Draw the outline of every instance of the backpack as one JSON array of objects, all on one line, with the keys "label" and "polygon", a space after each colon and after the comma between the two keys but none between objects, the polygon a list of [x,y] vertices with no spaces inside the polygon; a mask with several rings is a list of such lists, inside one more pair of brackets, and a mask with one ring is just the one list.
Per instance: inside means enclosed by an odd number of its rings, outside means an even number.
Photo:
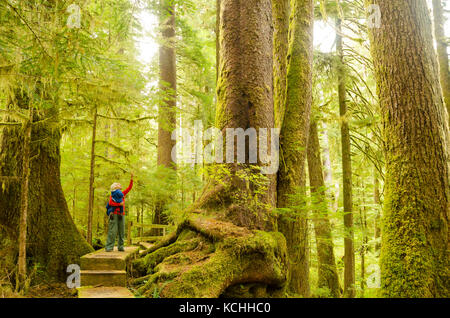
[{"label": "backpack", "polygon": [[113,212],[116,210],[114,209],[118,207],[110,206],[109,204],[110,198],[109,198],[106,205],[106,213],[108,217],[112,212]]}]

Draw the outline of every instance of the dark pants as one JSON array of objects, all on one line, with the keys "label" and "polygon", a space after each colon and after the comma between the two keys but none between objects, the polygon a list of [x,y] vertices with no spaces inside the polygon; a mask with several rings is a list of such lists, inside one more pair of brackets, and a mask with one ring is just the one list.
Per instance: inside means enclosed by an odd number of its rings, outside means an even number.
[{"label": "dark pants", "polygon": [[125,216],[122,216],[120,221],[119,219],[119,215],[115,214],[114,213],[113,218],[113,220],[109,219],[108,230],[107,240],[106,245],[106,250],[109,251],[113,250],[115,243],[117,235],[118,233],[118,250],[123,250],[124,248],[125,226],[124,227],[125,221]]}]

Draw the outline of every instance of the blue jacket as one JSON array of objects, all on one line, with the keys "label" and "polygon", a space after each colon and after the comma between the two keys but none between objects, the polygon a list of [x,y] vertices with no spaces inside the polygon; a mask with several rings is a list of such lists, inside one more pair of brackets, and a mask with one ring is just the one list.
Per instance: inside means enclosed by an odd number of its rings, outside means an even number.
[{"label": "blue jacket", "polygon": [[[122,203],[123,201],[124,195],[120,189],[118,189],[116,190],[111,192],[111,197],[114,202],[118,203]],[[118,207],[109,205],[109,200],[106,206],[108,216]],[[123,206],[120,206],[119,209],[120,209],[120,213],[123,213]]]},{"label": "blue jacket", "polygon": [[118,189],[116,190],[111,192],[111,195],[114,202],[119,203],[123,202],[124,195],[120,189]]}]

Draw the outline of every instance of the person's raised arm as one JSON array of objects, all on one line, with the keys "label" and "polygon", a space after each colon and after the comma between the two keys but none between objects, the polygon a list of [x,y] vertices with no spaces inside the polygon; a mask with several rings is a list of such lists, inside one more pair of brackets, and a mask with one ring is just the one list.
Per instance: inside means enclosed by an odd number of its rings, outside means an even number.
[{"label": "person's raised arm", "polygon": [[123,191],[124,196],[126,196],[128,192],[132,189],[133,185],[133,178],[134,176],[132,172],[131,175],[129,186]]}]

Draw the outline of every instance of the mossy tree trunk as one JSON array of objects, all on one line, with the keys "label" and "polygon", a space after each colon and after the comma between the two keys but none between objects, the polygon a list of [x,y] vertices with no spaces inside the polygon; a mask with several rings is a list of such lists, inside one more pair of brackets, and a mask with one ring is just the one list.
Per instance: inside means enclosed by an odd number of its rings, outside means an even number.
[{"label": "mossy tree trunk", "polygon": [[[172,151],[176,144],[176,140],[172,140],[172,133],[176,128],[177,81],[175,40],[176,42],[175,5],[172,0],[160,0],[160,8],[159,15],[162,40],[159,51],[159,57],[160,79],[159,86],[162,97],[161,104],[159,105],[158,122],[158,135],[157,162],[158,166],[163,166],[171,169],[175,169],[175,155]],[[169,222],[163,212],[165,208],[166,202],[160,200],[156,205],[153,221],[154,224],[166,224]]]},{"label": "mossy tree trunk", "polygon": [[[251,3],[241,3],[235,0],[222,0],[220,12],[220,55],[219,76],[217,88],[216,127],[226,136],[228,129],[246,129],[253,128],[259,133],[259,129],[267,129],[269,134],[274,127],[273,74],[273,43],[271,2],[266,0],[262,1],[250,1]],[[244,193],[252,196],[257,187],[256,182],[249,182],[238,176],[245,172],[254,173],[249,162],[249,153],[258,149],[252,149],[247,145],[245,149],[246,164],[236,163],[238,146],[234,142],[234,163],[225,165],[231,172],[231,177],[225,187],[229,189],[221,194],[223,204],[229,214],[224,218],[240,226],[246,226],[262,229],[269,229],[273,227],[273,220],[270,220],[267,208],[259,208],[253,213],[246,213],[247,206],[241,202],[242,209],[227,209],[236,199],[235,195]],[[275,188],[276,182],[275,175],[263,175],[256,173],[262,179],[266,179],[266,189],[258,198],[271,209],[275,203],[276,192]],[[212,198],[208,191],[204,191],[198,202],[205,202]],[[262,167],[261,157],[259,155],[256,165]],[[268,145],[269,150],[271,145],[269,140]],[[214,203],[218,198],[213,198]]]},{"label": "mossy tree trunk", "polygon": [[31,140],[33,116],[33,109],[29,108],[29,119],[24,124],[23,158],[22,163],[21,197],[20,201],[21,205],[20,211],[19,234],[18,272],[16,289],[24,289],[27,274],[26,257],[27,235],[27,223],[29,203],[29,190],[30,168],[30,154]]},{"label": "mossy tree trunk", "polygon": [[341,119],[341,136],[342,158],[343,188],[344,222],[344,297],[355,298],[355,266],[354,243],[353,214],[352,181],[351,148],[350,141],[349,114],[347,109],[346,82],[345,67],[342,32],[342,22],[339,17],[336,21],[336,29],[337,33],[336,40],[336,46],[338,61],[337,66],[338,88],[339,107]]},{"label": "mossy tree trunk", "polygon": [[273,21],[274,29],[273,41],[274,45],[274,66],[273,70],[274,74],[274,99],[275,121],[275,127],[281,128],[285,110],[286,100],[287,74],[287,61],[289,45],[289,29],[290,7],[290,0],[273,0],[272,3]]},{"label": "mossy tree trunk", "polygon": [[[156,246],[146,251],[142,257],[134,262],[137,273],[141,277],[135,280],[142,294],[149,297],[156,294],[161,297],[255,297],[282,296],[287,278],[286,240],[280,233],[267,232],[272,226],[270,213],[275,181],[273,176],[262,176],[247,164],[228,164],[216,165],[217,170],[225,169],[229,171],[219,182],[212,178],[198,199],[190,209],[186,220],[179,225],[176,232],[172,233]],[[220,61],[217,93],[218,97],[216,125],[224,134],[228,128],[273,128],[273,72],[272,13],[270,0],[221,0],[220,17]],[[264,178],[267,183],[263,193],[256,192],[258,186],[254,178]],[[250,179],[243,180],[238,176],[248,172],[252,173]],[[254,206],[255,198],[266,204]]]},{"label": "mossy tree trunk", "polygon": [[[31,136],[31,144],[30,151],[31,159],[29,181],[29,197],[27,219],[27,257],[40,266],[50,279],[65,279],[67,264],[79,264],[79,257],[93,250],[78,231],[70,215],[61,185],[60,178],[60,143],[61,135],[58,124],[54,118],[58,118],[55,109],[41,111],[41,115],[35,114]],[[23,172],[24,148],[24,133],[22,129],[14,127],[3,129],[0,152],[0,175],[7,176],[21,176]],[[18,229],[21,204],[22,186],[15,181],[2,184],[2,190],[0,194],[0,224],[6,229],[12,240],[18,241]]]},{"label": "mossy tree trunk", "polygon": [[331,224],[328,215],[329,205],[326,198],[326,189],[323,174],[317,122],[316,120],[312,120],[310,128],[307,157],[308,161],[309,177],[311,192],[315,206],[312,217],[314,226],[315,235],[318,258],[318,288],[328,288],[331,297],[338,298],[341,294],[341,289],[338,276],[334,252],[334,247],[331,229]]},{"label": "mossy tree trunk", "polygon": [[382,295],[386,297],[449,297],[449,260],[448,253],[449,231],[448,227],[450,191],[449,182],[448,126],[438,74],[438,62],[434,51],[430,15],[425,1],[419,0],[402,1],[380,0],[370,0],[369,4],[379,4],[382,14],[381,28],[371,29],[370,37],[384,130],[386,169],[381,255],[381,285]]},{"label": "mossy tree trunk", "polygon": [[444,98],[449,116],[450,114],[450,75],[447,45],[447,40],[445,32],[445,21],[444,10],[442,0],[433,0],[432,3],[433,7],[434,21],[434,32],[437,44],[437,48],[438,60],[440,68],[440,76],[441,84],[443,91]]},{"label": "mossy tree trunk", "polygon": [[[312,0],[296,0],[291,2],[291,12],[289,32],[289,44],[287,64],[286,101],[284,107],[280,140],[281,152],[281,162],[278,174],[277,197],[277,208],[286,208],[304,205],[304,201],[301,197],[305,194],[304,190],[306,182],[305,177],[305,171],[306,151],[308,139],[312,96],[312,70],[313,48],[313,14],[314,6]],[[309,276],[309,257],[307,211],[294,208],[290,212],[282,213],[278,221],[278,229],[286,236],[289,253],[290,265],[289,269],[290,279],[289,286],[291,291],[306,297],[310,295]],[[290,200],[295,193],[298,200]]]}]

